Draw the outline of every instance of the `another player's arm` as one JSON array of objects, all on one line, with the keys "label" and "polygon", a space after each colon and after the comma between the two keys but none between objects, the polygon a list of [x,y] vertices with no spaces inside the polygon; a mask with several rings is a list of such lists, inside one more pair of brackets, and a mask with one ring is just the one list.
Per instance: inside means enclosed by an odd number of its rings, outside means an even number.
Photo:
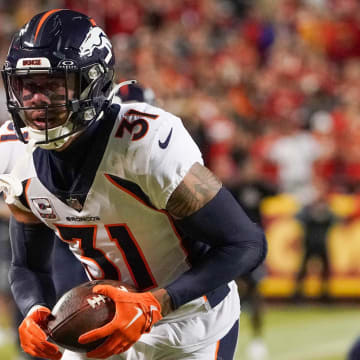
[{"label": "another player's arm", "polygon": [[189,301],[201,296],[219,286],[243,274],[250,272],[263,261],[266,253],[266,242],[262,230],[252,223],[235,200],[211,171],[198,163],[195,163],[170,197],[166,209],[176,220],[177,225],[192,238],[206,242],[211,247],[202,260],[164,289],[157,290],[153,293],[162,306],[163,315]]}]

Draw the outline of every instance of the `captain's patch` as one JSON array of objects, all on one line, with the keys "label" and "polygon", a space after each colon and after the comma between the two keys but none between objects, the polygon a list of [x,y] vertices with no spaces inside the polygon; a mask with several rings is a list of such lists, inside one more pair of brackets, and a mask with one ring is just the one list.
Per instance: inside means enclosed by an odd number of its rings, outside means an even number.
[{"label": "captain's patch", "polygon": [[49,199],[45,198],[32,198],[31,200],[36,210],[42,218],[47,219],[55,219],[58,217],[57,216],[53,207]]}]

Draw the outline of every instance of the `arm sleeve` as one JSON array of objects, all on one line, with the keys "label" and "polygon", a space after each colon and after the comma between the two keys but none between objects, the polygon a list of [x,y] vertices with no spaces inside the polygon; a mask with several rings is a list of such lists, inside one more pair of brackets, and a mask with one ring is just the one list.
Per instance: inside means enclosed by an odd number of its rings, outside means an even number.
[{"label": "arm sleeve", "polygon": [[25,224],[17,221],[12,217],[10,220],[10,236],[12,252],[12,258],[9,273],[9,280],[14,299],[23,315],[26,315],[31,308],[35,305],[42,305],[51,308],[55,302],[55,291],[52,279],[51,266],[51,256],[55,235],[51,229],[42,224]]},{"label": "arm sleeve", "polygon": [[170,284],[166,288],[172,300],[175,309],[184,304],[240,276],[248,273],[255,269],[265,258],[267,250],[266,240],[263,231],[251,221],[227,189],[223,187],[211,201],[195,213],[176,222],[180,229],[191,238],[208,244],[210,248],[193,267]]}]

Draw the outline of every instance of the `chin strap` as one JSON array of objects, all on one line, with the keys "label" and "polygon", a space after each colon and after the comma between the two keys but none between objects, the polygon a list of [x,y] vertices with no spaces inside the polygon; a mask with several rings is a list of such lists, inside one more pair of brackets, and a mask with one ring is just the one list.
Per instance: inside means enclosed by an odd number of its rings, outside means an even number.
[{"label": "chin strap", "polygon": [[114,86],[114,87],[110,93],[107,99],[107,101],[111,102],[111,101],[114,96],[119,90],[122,87],[128,85],[132,85],[137,83],[137,81],[135,80],[126,80],[128,81],[124,81]]},{"label": "chin strap", "polygon": [[0,193],[4,191],[5,197],[5,201],[7,204],[11,204],[15,203],[15,198],[20,196],[23,191],[23,187],[21,181],[19,180],[20,174],[23,168],[28,166],[29,162],[32,162],[31,156],[36,147],[34,140],[29,139],[29,140],[26,146],[26,150],[22,157],[17,160],[12,170],[9,174],[0,174]]},{"label": "chin strap", "polygon": [[97,121],[101,119],[107,107],[111,104],[114,97],[121,87],[137,83],[137,81],[135,80],[126,80],[128,81],[124,81],[114,86],[114,87],[109,94],[102,107],[102,109],[97,117],[95,121]]}]

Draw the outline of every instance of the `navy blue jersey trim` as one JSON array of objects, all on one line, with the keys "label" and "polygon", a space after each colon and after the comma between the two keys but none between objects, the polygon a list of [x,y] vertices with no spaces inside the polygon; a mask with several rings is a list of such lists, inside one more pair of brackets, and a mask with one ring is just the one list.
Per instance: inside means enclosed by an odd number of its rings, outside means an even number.
[{"label": "navy blue jersey trim", "polygon": [[239,329],[239,320],[237,320],[234,324],[233,326],[227,334],[221,339],[220,338],[218,349],[215,360],[233,360],[235,352],[238,339]]},{"label": "navy blue jersey trim", "polygon": [[226,284],[219,287],[214,290],[207,293],[205,295],[208,301],[212,308],[219,304],[229,293],[230,291],[230,287]]},{"label": "navy blue jersey trim", "polygon": [[107,175],[117,184],[121,187],[125,188],[128,191],[134,195],[142,200],[145,204],[154,209],[157,210],[153,205],[148,197],[137,184],[132,182],[110,174],[105,174]]},{"label": "navy blue jersey trim", "polygon": [[13,141],[17,141],[19,140],[16,134],[5,134],[0,136],[0,142]]},{"label": "navy blue jersey trim", "polygon": [[107,146],[109,138],[115,123],[120,107],[119,105],[112,105],[102,119],[95,123],[81,135],[65,150],[60,152],[45,150],[37,147],[33,155],[35,168],[40,182],[53,194],[65,204],[69,205],[73,202],[82,204],[80,208],[75,209],[81,211],[94,180],[99,166],[101,162]]},{"label": "navy blue jersey trim", "polygon": [[22,205],[30,210],[30,206],[27,201],[26,194],[26,188],[30,180],[31,179],[27,179],[27,180],[22,181],[23,190],[21,195],[20,195],[18,199],[19,199]]}]

